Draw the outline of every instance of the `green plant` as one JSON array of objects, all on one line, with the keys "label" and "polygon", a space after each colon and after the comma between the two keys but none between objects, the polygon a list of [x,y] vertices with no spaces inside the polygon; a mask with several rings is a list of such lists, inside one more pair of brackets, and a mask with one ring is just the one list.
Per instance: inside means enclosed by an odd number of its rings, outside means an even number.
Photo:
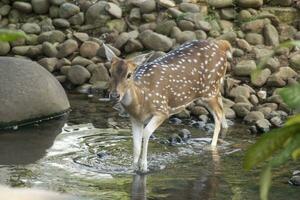
[{"label": "green plant", "polygon": [[[260,183],[260,198],[263,200],[268,200],[268,192],[271,185],[272,179],[272,168],[277,167],[285,163],[290,159],[295,160],[300,157],[300,114],[296,114],[288,119],[284,126],[281,128],[275,129],[261,136],[259,140],[247,150],[245,157],[244,164],[244,169],[249,170],[255,166],[264,161],[268,160],[268,161],[261,174]],[[297,110],[300,108],[300,84],[280,89],[278,93],[282,98],[285,103],[291,108]],[[278,49],[283,47],[300,46],[300,41],[289,41],[281,44],[275,48],[274,52]],[[257,69],[251,75],[252,78],[256,75],[258,71],[262,69],[265,65],[268,59],[274,55],[273,53],[262,60],[259,64]]]},{"label": "green plant", "polygon": [[16,30],[2,29],[0,29],[0,41],[5,42],[15,41],[16,40],[22,38],[26,38],[26,34],[24,32]]}]

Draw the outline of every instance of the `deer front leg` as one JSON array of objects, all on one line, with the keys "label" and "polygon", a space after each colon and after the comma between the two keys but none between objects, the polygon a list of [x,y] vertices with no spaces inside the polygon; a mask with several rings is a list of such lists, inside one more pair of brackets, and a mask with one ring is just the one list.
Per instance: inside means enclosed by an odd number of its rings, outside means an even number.
[{"label": "deer front leg", "polygon": [[136,120],[132,118],[131,120],[132,126],[133,144],[133,168],[136,172],[139,168],[138,164],[141,152],[142,143],[143,129],[144,126],[143,123],[139,122]]},{"label": "deer front leg", "polygon": [[221,129],[221,121],[223,117],[223,110],[222,105],[221,106],[217,96],[208,101],[209,110],[211,111],[214,118],[215,127],[214,131],[211,145],[212,147],[216,147],[218,139],[219,134]]},{"label": "deer front leg", "polygon": [[139,164],[140,172],[144,173],[147,172],[148,168],[147,163],[147,155],[148,145],[149,139],[151,135],[163,122],[167,117],[168,116],[162,115],[154,115],[146,126],[143,132],[143,146],[142,153]]}]

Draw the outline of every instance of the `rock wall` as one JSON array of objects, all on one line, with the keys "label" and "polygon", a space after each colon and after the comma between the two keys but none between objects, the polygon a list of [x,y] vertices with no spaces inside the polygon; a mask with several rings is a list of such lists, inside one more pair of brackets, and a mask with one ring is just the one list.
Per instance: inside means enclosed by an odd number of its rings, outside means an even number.
[{"label": "rock wall", "polygon": [[[226,77],[223,91],[226,116],[230,119],[240,118],[253,125],[253,130],[267,131],[271,126],[279,127],[290,112],[276,93],[276,89],[291,84],[295,84],[299,77],[300,59],[299,49],[282,47],[276,50],[275,55],[270,57],[266,62],[266,68],[250,80],[250,73],[264,57],[274,53],[274,47],[285,40],[300,39],[300,2],[296,0],[288,0],[284,1],[276,0],[211,0],[207,1],[187,0],[128,0],[96,1],[80,0],[76,1],[56,0],[42,0],[20,1],[1,0],[0,5],[0,26],[22,30],[28,34],[28,38],[9,43],[5,42],[0,43],[0,55],[11,55],[28,58],[36,61],[53,73],[66,89],[75,89],[80,92],[93,91],[105,91],[107,87],[109,63],[104,58],[103,42],[107,43],[116,54],[124,57],[136,55],[143,51],[154,50],[156,57],[187,41],[198,39],[215,38],[228,40],[233,46],[233,58]],[[196,101],[184,112],[179,114],[180,117],[186,117],[191,114],[197,116],[203,121],[208,112]]]}]

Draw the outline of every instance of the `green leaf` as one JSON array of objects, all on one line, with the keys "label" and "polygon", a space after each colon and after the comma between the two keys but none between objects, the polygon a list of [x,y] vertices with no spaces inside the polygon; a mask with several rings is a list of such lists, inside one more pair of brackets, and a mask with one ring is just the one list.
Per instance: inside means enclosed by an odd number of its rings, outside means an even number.
[{"label": "green leaf", "polygon": [[1,29],[0,30],[0,41],[5,42],[15,41],[16,40],[22,38],[26,38],[26,34],[24,32],[15,30]]},{"label": "green leaf", "polygon": [[289,40],[291,41],[287,41],[282,43],[276,47],[277,49],[280,48],[285,47],[289,48],[295,46],[299,46],[300,48],[300,40]]},{"label": "green leaf", "polygon": [[295,109],[300,107],[300,84],[297,84],[292,86],[284,88],[281,88],[278,93],[282,98],[285,103],[291,108]]},{"label": "green leaf", "polygon": [[267,159],[272,156],[273,153],[282,148],[289,138],[295,134],[300,130],[300,126],[298,124],[294,124],[294,125],[284,127],[277,129],[275,129],[265,134],[253,145],[247,150],[244,160],[243,167],[247,170],[249,170],[257,164]]},{"label": "green leaf", "polygon": [[266,200],[268,199],[268,195],[269,189],[271,185],[272,180],[271,177],[271,168],[272,167],[268,166],[262,171],[260,181],[260,199],[262,200]]},{"label": "green leaf", "polygon": [[299,148],[295,149],[292,153],[292,157],[295,161],[296,160],[300,158],[300,145]]},{"label": "green leaf", "polygon": [[300,124],[300,114],[297,114],[297,115],[290,117],[285,124],[285,126],[288,126],[296,124]]},{"label": "green leaf", "polygon": [[[272,167],[276,167],[284,163],[290,159],[293,153],[296,149],[300,148],[300,136],[299,131],[298,133],[290,137],[284,149],[277,155],[272,159],[270,163]],[[296,125],[299,126],[299,124]]]}]

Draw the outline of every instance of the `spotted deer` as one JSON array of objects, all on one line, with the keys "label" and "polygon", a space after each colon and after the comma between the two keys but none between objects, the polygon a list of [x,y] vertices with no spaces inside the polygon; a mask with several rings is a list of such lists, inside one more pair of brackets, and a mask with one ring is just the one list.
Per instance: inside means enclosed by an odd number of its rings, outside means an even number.
[{"label": "spotted deer", "polygon": [[180,112],[191,103],[196,100],[200,100],[208,109],[214,117],[215,126],[211,144],[214,148],[217,144],[218,137],[221,127],[227,129],[227,124],[225,118],[220,91],[221,82],[226,72],[227,62],[227,56],[232,46],[225,40],[213,41],[202,40],[189,42],[182,45],[163,56],[145,64],[141,64],[147,59],[147,55],[141,55],[134,58],[125,60],[117,57],[110,48],[104,45],[106,56],[111,63],[110,74],[110,99],[121,103],[125,110],[129,113],[132,125],[133,143],[133,165],[135,170],[142,172],[147,172],[147,155],[149,136],[170,116]]}]

